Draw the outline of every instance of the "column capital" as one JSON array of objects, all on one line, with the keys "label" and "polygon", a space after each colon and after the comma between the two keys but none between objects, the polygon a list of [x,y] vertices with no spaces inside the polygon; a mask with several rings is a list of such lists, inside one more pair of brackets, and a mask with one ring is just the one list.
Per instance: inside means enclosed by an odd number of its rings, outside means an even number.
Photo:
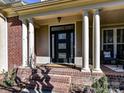
[{"label": "column capital", "polygon": [[27,24],[27,19],[20,17],[19,16],[19,20],[23,23],[21,24]]},{"label": "column capital", "polygon": [[21,21],[25,21],[26,19],[20,16],[19,17],[20,22]]},{"label": "column capital", "polygon": [[27,18],[28,21],[32,23],[33,23],[33,18]]},{"label": "column capital", "polygon": [[93,14],[100,14],[98,13],[102,10],[98,8],[99,9],[95,8],[97,9],[92,9]]},{"label": "column capital", "polygon": [[7,19],[1,12],[0,14],[0,18],[1,18],[6,21]]},{"label": "column capital", "polygon": [[88,9],[84,9],[83,11],[83,15],[87,15],[88,16],[89,9],[88,11]]}]

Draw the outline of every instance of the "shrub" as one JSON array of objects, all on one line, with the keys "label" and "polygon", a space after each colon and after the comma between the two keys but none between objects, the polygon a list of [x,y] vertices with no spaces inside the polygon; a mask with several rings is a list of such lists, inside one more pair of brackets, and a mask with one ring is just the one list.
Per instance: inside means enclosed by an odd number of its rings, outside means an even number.
[{"label": "shrub", "polygon": [[99,79],[100,80],[96,79],[92,86],[96,91],[96,93],[108,93],[108,80],[106,76],[103,77]]},{"label": "shrub", "polygon": [[13,70],[9,72],[5,72],[3,69],[3,76],[4,76],[3,80],[3,84],[8,87],[12,87],[13,86],[15,81],[14,82],[16,74],[16,72],[14,68]]}]

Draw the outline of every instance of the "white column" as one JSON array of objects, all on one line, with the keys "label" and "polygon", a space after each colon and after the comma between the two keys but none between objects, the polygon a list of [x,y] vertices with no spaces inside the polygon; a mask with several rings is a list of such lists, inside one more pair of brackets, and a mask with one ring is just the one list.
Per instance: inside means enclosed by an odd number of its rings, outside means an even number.
[{"label": "white column", "polygon": [[33,20],[31,19],[27,20],[29,21],[29,65],[32,67],[34,67],[34,62],[35,64],[34,60],[35,62],[34,58],[35,54],[34,56],[34,29]]},{"label": "white column", "polygon": [[27,25],[26,20],[23,19],[22,22],[22,65],[23,67],[27,66],[28,60],[28,51],[27,46],[28,48],[27,36],[28,32],[27,31]]},{"label": "white column", "polygon": [[94,39],[93,44],[93,65],[94,69],[92,70],[97,71],[101,71],[100,66],[100,19],[99,10],[97,9],[94,10],[93,19],[93,41]]},{"label": "white column", "polygon": [[82,34],[83,39],[82,37],[83,41],[82,39],[83,42],[82,43],[83,48],[82,46],[83,52],[83,66],[82,71],[90,72],[88,71],[90,71],[89,66],[89,22],[88,11],[86,10],[84,10],[83,17],[83,21],[82,19],[83,24],[82,31],[83,29]]},{"label": "white column", "polygon": [[7,21],[6,17],[2,16],[4,15],[0,13],[0,74],[2,74],[4,69],[5,72],[8,71],[8,28],[6,27],[8,27],[7,24],[8,24]]}]

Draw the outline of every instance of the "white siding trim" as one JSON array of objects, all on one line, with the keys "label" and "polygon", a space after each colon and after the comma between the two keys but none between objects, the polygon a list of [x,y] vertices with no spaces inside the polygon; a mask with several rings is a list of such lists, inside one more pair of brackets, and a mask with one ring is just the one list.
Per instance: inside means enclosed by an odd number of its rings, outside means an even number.
[{"label": "white siding trim", "polygon": [[82,57],[75,57],[75,64],[77,67],[81,67],[82,69],[82,59],[83,61]]},{"label": "white siding trim", "polygon": [[39,64],[45,64],[50,63],[50,57],[46,56],[36,56],[36,63]]}]

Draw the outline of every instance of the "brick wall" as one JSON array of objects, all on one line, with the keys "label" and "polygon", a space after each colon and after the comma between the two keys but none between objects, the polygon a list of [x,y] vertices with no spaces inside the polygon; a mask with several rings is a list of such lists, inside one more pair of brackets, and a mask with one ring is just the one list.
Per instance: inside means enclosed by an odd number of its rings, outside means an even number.
[{"label": "brick wall", "polygon": [[9,67],[7,68],[11,69],[15,66],[17,66],[21,65],[22,61],[22,33],[21,26],[21,22],[18,17],[10,17],[12,18],[8,18],[8,65]]}]

